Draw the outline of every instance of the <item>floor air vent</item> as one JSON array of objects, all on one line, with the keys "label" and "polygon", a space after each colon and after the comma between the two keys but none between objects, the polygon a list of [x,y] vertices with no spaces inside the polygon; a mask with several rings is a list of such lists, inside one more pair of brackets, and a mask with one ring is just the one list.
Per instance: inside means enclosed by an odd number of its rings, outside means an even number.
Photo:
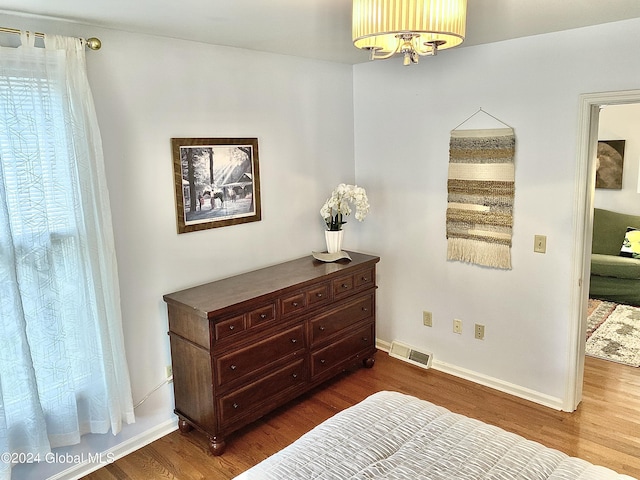
[{"label": "floor air vent", "polygon": [[425,368],[430,368],[432,361],[433,353],[419,351],[410,346],[397,341],[393,341],[389,351],[389,355],[415,365]]}]

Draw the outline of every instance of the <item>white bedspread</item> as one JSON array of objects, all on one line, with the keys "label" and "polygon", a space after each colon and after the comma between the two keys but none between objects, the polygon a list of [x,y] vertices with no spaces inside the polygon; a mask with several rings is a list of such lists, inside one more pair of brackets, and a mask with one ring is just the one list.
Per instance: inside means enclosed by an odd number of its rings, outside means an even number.
[{"label": "white bedspread", "polygon": [[496,427],[452,412],[423,400],[395,392],[377,392],[358,404],[335,415],[303,436],[291,445],[238,476],[237,480],[385,479],[474,480],[486,479],[559,480],[630,480],[630,477],[567,455]]}]

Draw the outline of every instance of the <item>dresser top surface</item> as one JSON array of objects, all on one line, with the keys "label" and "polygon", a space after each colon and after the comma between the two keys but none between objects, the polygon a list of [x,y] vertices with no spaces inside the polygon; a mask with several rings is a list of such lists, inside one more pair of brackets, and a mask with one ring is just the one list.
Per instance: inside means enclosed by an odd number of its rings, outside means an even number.
[{"label": "dresser top surface", "polygon": [[314,259],[311,255],[275,265],[248,272],[164,295],[164,299],[167,304],[183,307],[193,310],[199,315],[206,318],[227,307],[267,295],[276,293],[293,286],[302,286],[307,283],[339,275],[369,264],[372,266],[379,261],[379,257],[353,252],[348,252],[352,261],[343,260],[336,262],[322,262]]}]

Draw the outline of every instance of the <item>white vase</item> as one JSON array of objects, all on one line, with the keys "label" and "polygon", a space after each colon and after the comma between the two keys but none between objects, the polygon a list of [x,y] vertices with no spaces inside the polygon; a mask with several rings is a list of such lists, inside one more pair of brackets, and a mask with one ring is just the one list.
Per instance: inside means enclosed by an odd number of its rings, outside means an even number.
[{"label": "white vase", "polygon": [[341,251],[342,249],[343,233],[343,229],[338,231],[325,231],[325,237],[327,248],[327,253],[336,253]]}]

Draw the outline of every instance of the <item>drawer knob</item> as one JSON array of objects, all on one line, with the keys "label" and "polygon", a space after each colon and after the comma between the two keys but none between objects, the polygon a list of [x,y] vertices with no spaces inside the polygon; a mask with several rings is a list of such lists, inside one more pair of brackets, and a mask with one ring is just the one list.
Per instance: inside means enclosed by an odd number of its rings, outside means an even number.
[{"label": "drawer knob", "polygon": [[322,293],[316,293],[316,297],[320,298],[324,295]]},{"label": "drawer knob", "polygon": [[368,311],[368,308],[366,307],[362,307],[362,311],[364,312]]},{"label": "drawer knob", "polygon": [[260,318],[263,319],[267,318],[267,314],[263,313],[261,315],[260,313]]},{"label": "drawer knob", "polygon": [[294,307],[298,307],[299,303],[298,305],[298,302],[292,302],[292,306]]},{"label": "drawer knob", "polygon": [[297,379],[298,375],[297,373],[293,373],[292,376],[293,379]]},{"label": "drawer knob", "polygon": [[320,331],[324,331],[326,330],[325,326],[321,325],[320,324],[319,329]]},{"label": "drawer knob", "polygon": [[368,342],[368,337],[362,337],[362,341],[364,342]]},{"label": "drawer knob", "polygon": [[297,343],[297,339],[296,338],[292,338],[291,341],[292,345],[293,344]]},{"label": "drawer knob", "polygon": [[361,280],[365,282],[369,281],[368,280],[368,277],[364,276],[360,278],[362,279]]},{"label": "drawer knob", "polygon": [[236,403],[233,403],[233,408],[236,409],[240,406]]},{"label": "drawer knob", "polygon": [[325,364],[326,362],[326,360],[322,359],[320,361],[321,364]]},{"label": "drawer knob", "polygon": [[235,328],[235,326],[234,325],[230,325],[229,328],[229,330],[234,330]]},{"label": "drawer knob", "polygon": [[230,367],[231,370],[233,371],[237,369],[237,366],[234,364],[233,363]]},{"label": "drawer knob", "polygon": [[344,283],[340,286],[343,288],[348,288],[348,285]]}]

